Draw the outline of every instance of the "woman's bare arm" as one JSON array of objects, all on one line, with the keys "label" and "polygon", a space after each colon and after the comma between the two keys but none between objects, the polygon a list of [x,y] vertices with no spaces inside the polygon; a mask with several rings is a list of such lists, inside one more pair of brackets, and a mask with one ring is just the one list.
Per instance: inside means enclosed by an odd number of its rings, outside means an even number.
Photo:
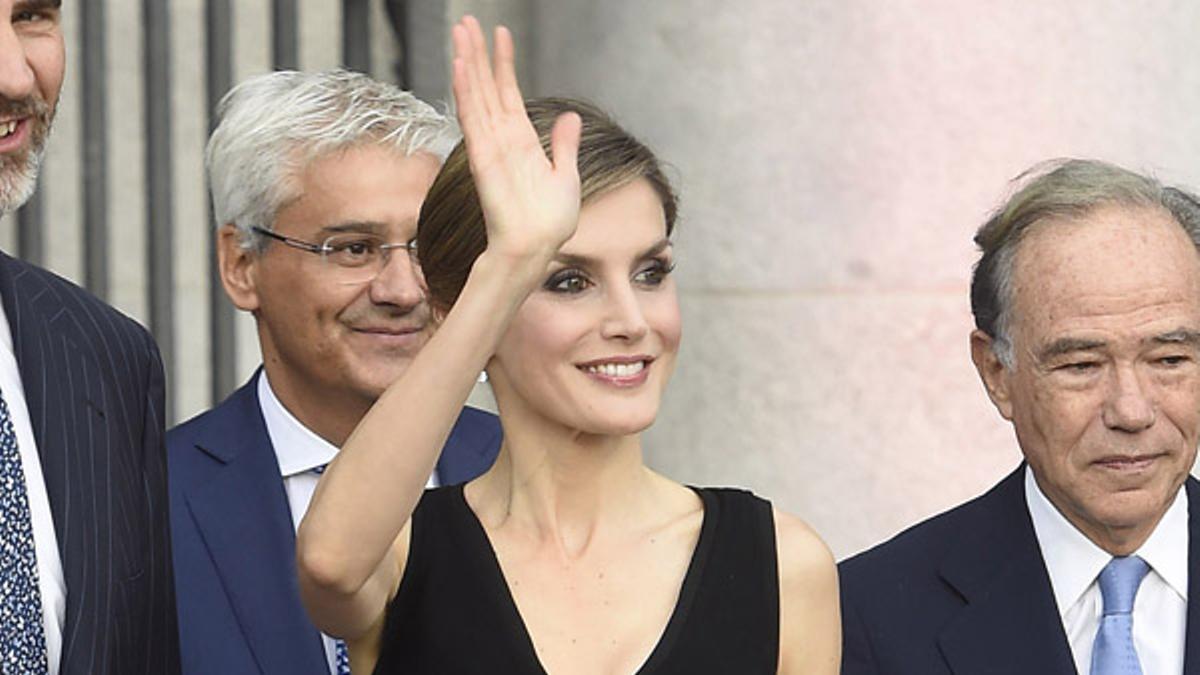
[{"label": "woman's bare arm", "polygon": [[495,33],[496,71],[493,75],[479,23],[467,16],[454,29],[454,92],[471,168],[487,224],[488,248],[476,261],[458,301],[403,375],[385,391],[348,439],[323,476],[297,535],[297,559],[302,598],[316,625],[328,634],[356,638],[376,626],[401,578],[407,554],[407,524],[460,409],[519,306],[544,275],[551,258],[577,226],[580,187],[575,163],[581,126],[577,115],[565,115],[557,121],[552,136],[552,158],[548,160],[528,119],[515,76],[511,35],[501,27]]}]

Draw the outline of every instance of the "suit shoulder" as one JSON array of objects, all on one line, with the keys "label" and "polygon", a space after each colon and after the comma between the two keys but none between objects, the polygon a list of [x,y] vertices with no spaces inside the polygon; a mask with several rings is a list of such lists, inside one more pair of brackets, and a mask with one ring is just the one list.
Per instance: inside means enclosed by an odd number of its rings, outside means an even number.
[{"label": "suit shoulder", "polygon": [[177,448],[190,448],[199,438],[210,437],[227,438],[241,434],[265,432],[258,403],[257,392],[257,373],[243,385],[214,407],[199,413],[168,430],[166,436],[168,452],[173,452]]},{"label": "suit shoulder", "polygon": [[142,324],[95,296],[92,292],[49,270],[16,258],[10,258],[14,279],[27,274],[42,286],[46,291],[55,295],[65,309],[74,313],[91,324],[88,328],[110,326],[114,329],[134,335],[148,343],[153,342],[149,332]]},{"label": "suit shoulder", "polygon": [[871,586],[873,581],[886,582],[897,579],[910,578],[923,571],[932,571],[949,547],[961,541],[963,535],[989,520],[989,513],[994,509],[998,491],[1005,485],[1006,481],[986,493],[910,527],[886,541],[839,563],[839,574],[843,587]]},{"label": "suit shoulder", "polygon": [[[219,424],[220,417],[214,408],[197,415],[167,431],[165,437],[169,488],[173,499],[180,497],[194,485],[203,483],[209,479],[215,467],[221,465],[214,461],[208,450],[200,449],[208,446],[203,439],[220,438],[228,438],[239,431]],[[225,448],[218,446],[214,449],[219,452]],[[172,511],[172,519],[176,518],[176,512]]]},{"label": "suit shoulder", "polygon": [[183,445],[189,445],[199,432],[208,428],[218,421],[219,416],[216,408],[204,411],[169,429],[166,434],[166,440],[168,448]]}]

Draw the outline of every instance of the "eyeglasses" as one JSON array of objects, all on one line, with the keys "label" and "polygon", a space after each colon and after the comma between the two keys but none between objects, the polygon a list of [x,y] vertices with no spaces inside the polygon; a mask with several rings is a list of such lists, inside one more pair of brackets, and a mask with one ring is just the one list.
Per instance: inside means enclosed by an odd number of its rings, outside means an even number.
[{"label": "eyeglasses", "polygon": [[330,273],[341,283],[353,284],[369,282],[377,276],[386,265],[393,250],[402,249],[408,252],[411,262],[415,264],[416,241],[388,243],[381,237],[368,233],[346,233],[332,235],[319,244],[285,236],[254,225],[252,231],[280,242],[291,247],[319,255],[328,266]]}]

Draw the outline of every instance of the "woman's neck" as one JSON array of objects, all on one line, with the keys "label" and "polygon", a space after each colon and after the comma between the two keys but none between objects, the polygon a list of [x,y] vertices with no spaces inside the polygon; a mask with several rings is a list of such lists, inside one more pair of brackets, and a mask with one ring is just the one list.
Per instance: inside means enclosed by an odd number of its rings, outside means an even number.
[{"label": "woman's neck", "polygon": [[504,419],[505,440],[493,469],[468,488],[468,499],[487,529],[512,528],[545,544],[556,544],[567,558],[583,556],[595,538],[609,532],[628,532],[653,513],[654,507],[669,482],[643,466],[640,434],[609,436],[588,434],[545,423],[516,422]]}]

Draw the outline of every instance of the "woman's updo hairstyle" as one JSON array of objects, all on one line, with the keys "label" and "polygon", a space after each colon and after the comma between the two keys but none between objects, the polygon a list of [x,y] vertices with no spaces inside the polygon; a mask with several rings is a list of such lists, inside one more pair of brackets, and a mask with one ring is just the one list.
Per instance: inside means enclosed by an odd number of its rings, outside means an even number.
[{"label": "woman's updo hairstyle", "polygon": [[[417,254],[428,289],[428,300],[437,315],[444,316],[457,300],[476,258],[487,248],[487,236],[480,204],[470,172],[464,144],[460,142],[451,153],[436,178],[422,206],[418,222]],[[590,104],[565,98],[543,98],[526,101],[526,109],[544,150],[549,153],[551,128],[558,116],[567,112],[576,112],[582,120],[582,132],[578,156],[578,167],[581,183],[581,202],[586,205],[591,198],[644,177],[661,198],[668,237],[673,230],[677,213],[677,198],[656,157],[649,149],[621,128],[606,114]]]}]

